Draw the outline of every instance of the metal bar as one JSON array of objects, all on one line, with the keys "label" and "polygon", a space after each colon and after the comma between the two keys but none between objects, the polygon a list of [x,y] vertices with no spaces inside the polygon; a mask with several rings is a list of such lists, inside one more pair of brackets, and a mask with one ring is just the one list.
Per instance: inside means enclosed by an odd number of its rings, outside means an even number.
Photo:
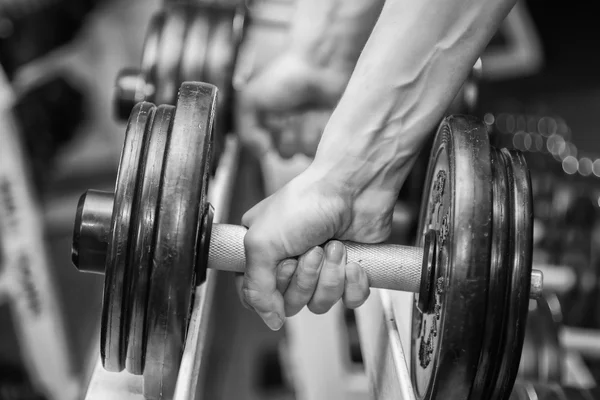
[{"label": "metal bar", "polygon": [[400,314],[394,308],[411,303],[412,294],[402,293],[393,294],[382,290],[372,290],[371,295],[367,302],[356,310],[360,341],[367,377],[369,381],[372,398],[376,400],[415,400],[408,364],[409,359],[404,350],[405,346],[410,345],[410,341],[405,341],[408,336],[408,324],[410,320],[410,312],[401,312],[401,318],[396,317]]}]

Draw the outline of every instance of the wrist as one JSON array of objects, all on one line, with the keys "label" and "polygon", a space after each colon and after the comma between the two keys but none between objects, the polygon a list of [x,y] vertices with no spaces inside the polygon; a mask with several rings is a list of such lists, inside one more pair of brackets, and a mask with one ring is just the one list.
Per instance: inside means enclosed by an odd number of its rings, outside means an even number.
[{"label": "wrist", "polygon": [[320,145],[317,154],[307,171],[315,179],[320,179],[328,182],[339,190],[346,193],[355,198],[366,192],[377,192],[383,194],[397,196],[416,159],[416,154],[407,152],[393,157],[389,156],[389,152],[381,151],[375,146],[367,147],[361,150],[357,147],[342,145],[335,149],[327,149]]}]

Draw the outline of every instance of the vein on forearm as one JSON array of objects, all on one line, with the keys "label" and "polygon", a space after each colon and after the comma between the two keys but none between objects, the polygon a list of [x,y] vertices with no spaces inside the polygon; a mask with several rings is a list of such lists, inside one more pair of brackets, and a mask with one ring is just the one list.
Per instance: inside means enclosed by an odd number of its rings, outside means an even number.
[{"label": "vein on forearm", "polygon": [[452,101],[476,60],[516,0],[388,0],[359,60],[345,93],[332,116],[319,147],[316,158],[327,158],[331,168],[346,169],[349,176],[364,175],[364,179],[368,179],[388,182],[395,173],[400,176],[396,186],[400,185],[406,174],[397,174],[414,160],[427,136],[435,127]]},{"label": "vein on forearm", "polygon": [[296,10],[291,29],[291,46],[299,51],[306,53],[318,64],[328,65],[333,62],[349,64],[353,67],[369,36],[381,11],[384,0],[297,0]]}]

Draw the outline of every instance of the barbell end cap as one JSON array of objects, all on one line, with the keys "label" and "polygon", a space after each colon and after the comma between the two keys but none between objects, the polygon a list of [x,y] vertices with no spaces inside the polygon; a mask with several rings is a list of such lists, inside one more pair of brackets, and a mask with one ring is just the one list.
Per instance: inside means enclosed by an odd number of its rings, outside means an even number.
[{"label": "barbell end cap", "polygon": [[543,291],[543,275],[542,271],[533,268],[531,275],[530,298],[533,299],[538,299],[542,297]]},{"label": "barbell end cap", "polygon": [[146,83],[140,71],[135,69],[124,69],[119,72],[115,82],[113,104],[114,114],[118,121],[127,121],[135,105],[140,102],[146,100]]},{"label": "barbell end cap", "polygon": [[92,190],[88,190],[79,198],[76,214],[72,241],[71,254],[72,263],[81,272],[104,274],[106,254],[112,214],[114,193]]}]

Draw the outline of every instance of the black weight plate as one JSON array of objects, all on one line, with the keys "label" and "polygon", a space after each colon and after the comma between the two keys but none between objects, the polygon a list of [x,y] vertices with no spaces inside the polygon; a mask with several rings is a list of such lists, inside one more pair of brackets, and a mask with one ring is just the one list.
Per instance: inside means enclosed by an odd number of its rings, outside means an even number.
[{"label": "black weight plate", "polygon": [[126,296],[128,273],[128,255],[130,243],[130,223],[134,198],[136,192],[139,167],[143,145],[143,139],[147,123],[151,120],[154,113],[154,106],[149,103],[140,103],[134,107],[128,122],[123,149],[121,155],[116,184],[114,201],[107,252],[101,323],[101,358],[105,369],[112,372],[120,372],[124,367],[126,347],[125,317],[128,300]]},{"label": "black weight plate", "polygon": [[158,104],[175,104],[178,89],[181,82],[179,74],[182,57],[182,52],[184,48],[184,41],[188,26],[188,19],[186,15],[189,11],[189,7],[174,6],[169,8],[167,12],[158,47],[158,58],[156,70],[155,91],[156,89],[155,102]]},{"label": "black weight plate", "polygon": [[507,323],[506,324],[503,355],[500,365],[495,387],[491,399],[508,399],[512,390],[518,371],[525,333],[528,311],[532,263],[533,215],[531,187],[529,173],[523,155],[519,152],[502,149],[500,153],[504,159],[507,170],[509,194],[511,200],[510,211],[509,255],[511,258],[509,262],[510,281],[508,287],[507,298],[509,303],[506,312]]},{"label": "black weight plate", "polygon": [[144,142],[144,149],[138,181],[139,190],[135,204],[136,208],[131,225],[131,261],[129,285],[128,340],[126,360],[126,368],[130,373],[139,375],[143,373],[145,353],[146,308],[148,300],[148,291],[150,272],[152,268],[153,241],[160,182],[167,135],[173,120],[175,106],[161,105],[156,110],[152,124],[148,124]]},{"label": "black weight plate", "polygon": [[[166,18],[164,10],[153,16],[150,23],[146,36],[143,48],[143,52],[140,70],[145,86],[140,88],[136,97],[145,99],[148,101],[155,102],[157,75],[158,75],[157,68],[159,61],[159,47]],[[149,86],[151,89],[148,94]]]},{"label": "black weight plate", "polygon": [[411,373],[416,399],[468,399],[480,360],[485,324],[487,296],[489,281],[492,234],[492,176],[489,139],[484,124],[473,118],[461,116],[452,116],[444,119],[437,132],[430,159],[419,222],[419,237],[417,245],[422,246],[425,233],[431,228],[438,232],[437,260],[435,274],[435,289],[431,311],[423,315],[414,305],[412,321],[412,342]]},{"label": "black weight plate", "polygon": [[479,367],[470,397],[472,399],[489,399],[495,384],[496,368],[501,358],[503,325],[506,303],[505,299],[507,290],[508,270],[507,265],[508,257],[509,203],[508,183],[505,165],[497,149],[491,146],[492,186],[493,190],[492,223],[492,242],[490,268],[490,284],[488,292],[485,325],[485,331]]},{"label": "black weight plate", "polygon": [[208,164],[210,160],[217,89],[213,85],[186,82],[181,85],[173,124],[166,147],[156,223],[156,231],[147,315],[148,335],[144,374],[144,395],[150,399],[170,398],[173,394],[183,349],[195,285],[194,273],[197,247],[200,239],[199,227],[207,202],[208,176]]},{"label": "black weight plate", "polygon": [[180,69],[180,76],[182,81],[200,81],[212,83],[206,77],[206,61],[209,44],[209,34],[211,22],[207,14],[209,11],[203,8],[198,8],[188,22],[189,26],[186,34]]}]

